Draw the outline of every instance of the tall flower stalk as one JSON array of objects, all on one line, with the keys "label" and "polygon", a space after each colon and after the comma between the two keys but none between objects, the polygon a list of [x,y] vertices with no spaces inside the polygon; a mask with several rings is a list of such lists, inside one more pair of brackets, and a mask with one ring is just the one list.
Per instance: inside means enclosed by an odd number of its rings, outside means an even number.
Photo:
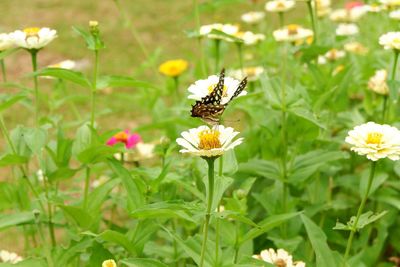
[{"label": "tall flower stalk", "polygon": [[[39,126],[39,106],[40,108],[39,101],[39,94],[38,81],[38,77],[35,75],[33,75],[34,88],[34,92],[35,112],[35,118],[36,126]],[[36,49],[31,49],[29,51],[31,55],[32,66],[33,72],[36,72],[37,70],[37,58],[38,50]]]},{"label": "tall flower stalk", "polygon": [[0,62],[1,67],[2,75],[3,82],[7,82],[6,67],[4,59],[1,59]]},{"label": "tall flower stalk", "polygon": [[[384,124],[387,120],[387,117],[390,112],[390,101],[388,101],[389,95],[385,95],[384,97],[383,106],[383,110],[382,114],[383,122]],[[396,75],[398,62],[399,56],[399,50],[394,50],[394,58],[391,75],[391,79],[389,80],[393,81],[396,79]]]},{"label": "tall flower stalk", "polygon": [[318,42],[317,41],[317,22],[315,18],[315,12],[313,6],[313,0],[307,0],[307,5],[310,18],[311,19],[312,29],[314,33],[314,43]]}]

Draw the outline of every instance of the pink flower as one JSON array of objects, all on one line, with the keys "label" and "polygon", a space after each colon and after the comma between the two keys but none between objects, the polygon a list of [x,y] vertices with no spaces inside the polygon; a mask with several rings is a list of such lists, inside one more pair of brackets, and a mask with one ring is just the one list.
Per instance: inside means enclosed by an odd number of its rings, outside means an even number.
[{"label": "pink flower", "polygon": [[129,149],[135,147],[138,143],[142,141],[141,137],[140,135],[136,133],[130,134],[129,130],[125,130],[117,133],[108,140],[106,144],[110,146],[112,146],[116,144],[117,143],[124,143],[127,149]]}]

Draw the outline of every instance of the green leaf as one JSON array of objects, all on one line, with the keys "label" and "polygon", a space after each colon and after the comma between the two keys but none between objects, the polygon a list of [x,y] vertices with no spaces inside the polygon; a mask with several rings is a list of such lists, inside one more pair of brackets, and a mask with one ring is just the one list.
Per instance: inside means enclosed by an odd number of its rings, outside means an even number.
[{"label": "green leaf", "polygon": [[319,127],[323,129],[326,129],[326,126],[320,122],[318,118],[309,110],[304,107],[294,106],[296,107],[289,107],[288,111],[292,114],[296,116],[304,119],[309,121]]},{"label": "green leaf", "polygon": [[28,157],[12,154],[8,154],[0,158],[0,167],[15,165],[23,164],[28,162]]},{"label": "green leaf", "polygon": [[300,216],[306,229],[309,238],[312,246],[316,255],[316,267],[337,267],[334,258],[332,250],[328,247],[327,240],[325,233],[311,220],[302,213]]},{"label": "green leaf", "polygon": [[7,214],[1,215],[0,218],[0,230],[6,229],[6,228],[10,227],[14,227],[18,225],[24,224],[31,223],[34,221],[34,216],[32,212],[20,212],[22,213]]},{"label": "green leaf", "polygon": [[0,112],[1,112],[7,109],[16,103],[27,98],[26,95],[22,94],[16,94],[18,95],[14,95],[4,100],[0,103]]},{"label": "green leaf", "polygon": [[[232,178],[223,176],[221,177],[218,176],[215,182],[214,192],[213,199],[213,204],[211,209],[212,211],[217,209],[217,207],[220,202],[222,198],[224,193],[229,187],[233,183],[234,179]],[[208,193],[208,182],[204,181],[203,182],[205,183]]]},{"label": "green leaf", "polygon": [[39,154],[41,153],[43,148],[45,147],[47,138],[47,131],[41,128],[26,128],[25,134],[24,135],[24,139],[27,145],[34,154]]},{"label": "green leaf", "polygon": [[68,217],[70,217],[75,224],[84,229],[88,229],[92,226],[94,222],[94,218],[87,212],[81,208],[72,206],[68,206],[60,205],[59,207],[61,208]]},{"label": "green leaf", "polygon": [[237,37],[215,29],[211,29],[213,30],[208,34],[210,35],[218,37],[218,38],[226,40],[231,42],[240,43],[244,43],[243,39]]},{"label": "green leaf", "polygon": [[92,138],[92,133],[88,124],[85,124],[78,128],[75,138],[72,148],[72,153],[73,155],[77,155],[90,146]]},{"label": "green leaf", "polygon": [[124,259],[119,262],[129,267],[169,267],[163,263],[159,261],[154,259],[138,258],[131,258],[127,259]]},{"label": "green leaf", "polygon": [[253,160],[247,161],[249,162],[239,164],[238,172],[242,173],[251,174],[249,175],[259,176],[274,180],[280,180],[281,175],[280,172],[280,168],[278,164],[272,161],[255,159]]},{"label": "green leaf", "polygon": [[116,176],[120,178],[127,192],[128,198],[128,207],[130,211],[137,209],[143,206],[145,202],[144,193],[146,189],[142,181],[137,177],[133,177],[129,171],[123,167],[121,163],[115,159],[108,159],[108,163],[110,167]]},{"label": "green leaf", "polygon": [[88,32],[76,27],[72,27],[74,31],[75,32],[82,37],[83,37],[86,43],[88,49],[93,50],[97,50],[105,47],[103,43],[99,38],[95,38],[92,34]]},{"label": "green leaf", "polygon": [[52,182],[69,179],[70,178],[74,176],[79,169],[71,169],[67,167],[61,167],[63,168],[56,169],[56,170],[52,172],[47,174],[49,180]]},{"label": "green leaf", "polygon": [[371,210],[367,212],[362,214],[360,217],[356,227],[354,226],[356,217],[352,216],[349,222],[347,222],[347,225],[343,224],[344,223],[337,222],[336,226],[332,229],[337,230],[343,230],[352,231],[354,230],[358,231],[363,228],[367,225],[372,223],[384,216],[387,212],[388,211],[384,211],[380,213],[374,214]]},{"label": "green leaf", "polygon": [[121,182],[119,179],[112,179],[103,184],[96,188],[89,194],[88,199],[88,210],[90,214],[95,214],[100,212],[101,205],[102,205],[104,201],[107,197],[112,189]]},{"label": "green leaf", "polygon": [[127,251],[133,255],[136,255],[136,251],[135,250],[134,245],[127,237],[127,236],[119,232],[111,230],[106,230],[97,236],[105,241],[106,241],[120,245],[126,249]]},{"label": "green leaf", "polygon": [[293,218],[301,214],[300,212],[297,212],[293,213],[288,213],[269,216],[269,217],[260,223],[259,223],[257,228],[254,228],[247,232],[240,240],[240,244],[242,244],[249,240],[251,240],[272,229],[280,225],[288,220]]},{"label": "green leaf", "polygon": [[92,164],[105,161],[106,159],[111,157],[116,153],[120,151],[114,147],[106,145],[100,144],[102,145],[97,145],[91,146],[80,152],[77,157],[79,161],[83,163],[88,164],[92,163]]},{"label": "green leaf", "polygon": [[75,71],[61,68],[45,68],[34,73],[34,75],[41,76],[48,76],[53,77],[67,81],[68,81],[86,88],[91,88],[91,84],[89,80],[80,72]]}]

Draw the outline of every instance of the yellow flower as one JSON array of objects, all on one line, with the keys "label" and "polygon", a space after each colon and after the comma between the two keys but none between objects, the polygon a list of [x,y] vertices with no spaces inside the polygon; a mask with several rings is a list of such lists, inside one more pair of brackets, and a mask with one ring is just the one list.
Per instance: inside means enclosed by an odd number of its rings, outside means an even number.
[{"label": "yellow flower", "polygon": [[170,60],[165,62],[159,66],[159,70],[163,75],[171,77],[176,77],[182,74],[188,67],[188,62],[184,60],[180,59],[176,59],[178,60]]},{"label": "yellow flower", "polygon": [[117,265],[115,261],[111,259],[103,261],[102,266],[103,267],[117,267]]}]

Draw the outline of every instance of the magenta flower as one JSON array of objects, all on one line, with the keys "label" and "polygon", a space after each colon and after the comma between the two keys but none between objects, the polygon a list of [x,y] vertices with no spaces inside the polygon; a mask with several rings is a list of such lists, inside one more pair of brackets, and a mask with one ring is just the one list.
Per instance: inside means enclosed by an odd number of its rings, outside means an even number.
[{"label": "magenta flower", "polygon": [[116,144],[117,143],[124,143],[126,148],[128,149],[133,148],[140,142],[142,141],[141,137],[140,135],[136,133],[130,134],[129,130],[125,130],[117,133],[108,140],[106,144],[110,146],[112,146]]}]

